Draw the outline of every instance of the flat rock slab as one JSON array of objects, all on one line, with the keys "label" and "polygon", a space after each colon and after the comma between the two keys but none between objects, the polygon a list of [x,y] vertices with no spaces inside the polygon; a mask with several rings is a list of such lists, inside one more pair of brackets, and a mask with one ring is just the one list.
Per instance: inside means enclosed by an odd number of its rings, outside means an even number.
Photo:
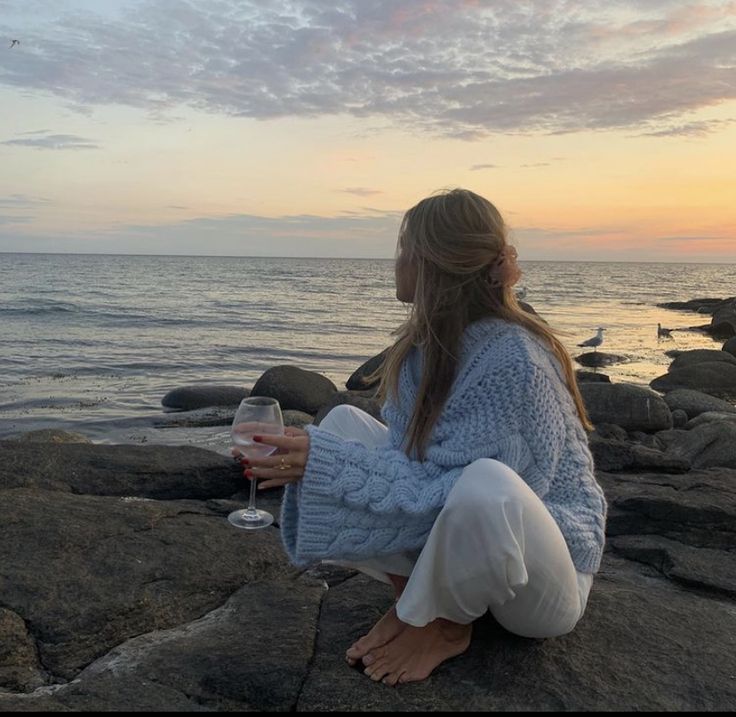
[{"label": "flat rock slab", "polygon": [[359,670],[346,667],[344,652],[391,604],[390,589],[361,575],[330,590],[322,604],[315,662],[305,683],[297,707],[297,711],[555,711],[728,710],[736,707],[736,613],[731,602],[703,599],[662,580],[646,577],[607,556],[592,589],[585,616],[571,634],[551,640],[527,640],[504,631],[489,615],[475,623],[472,644],[466,653],[441,665],[425,682],[394,687],[374,683]]},{"label": "flat rock slab", "polygon": [[[679,475],[660,473],[597,474],[609,500],[608,547],[583,620],[570,635],[552,640],[527,640],[507,633],[488,616],[477,622],[469,652],[442,665],[426,682],[392,688],[374,682],[344,662],[344,650],[371,627],[392,602],[389,587],[353,571],[325,565],[301,572],[287,562],[277,527],[255,532],[238,531],[228,524],[225,515],[248,500],[240,468],[230,460],[206,451],[176,447],[53,445],[0,443],[0,711],[162,711],[453,710],[732,710],[736,708],[736,583],[736,470],[710,468]],[[258,504],[278,515],[281,491],[266,491]],[[605,435],[626,437],[615,425]]]},{"label": "flat rock slab", "polygon": [[23,618],[31,626],[41,662],[50,673],[62,679],[74,679],[83,668],[115,646],[135,635],[192,621],[220,605],[244,583],[293,576],[297,571],[288,563],[275,527],[252,533],[236,530],[220,515],[193,501],[159,501],[78,495],[22,488],[0,491],[0,523],[4,540],[0,541],[0,603]]},{"label": "flat rock slab", "polygon": [[204,499],[230,496],[242,487],[242,471],[232,459],[206,450],[189,446],[155,446],[60,444],[28,444],[12,441],[1,441],[0,446],[0,487],[31,487],[90,495],[133,496],[167,500],[182,498]]},{"label": "flat rock slab", "polygon": [[312,657],[320,603],[326,588],[315,581],[300,578],[278,582],[255,582],[241,588],[222,606],[194,621],[166,630],[156,630],[124,642],[84,670],[74,682],[21,698],[0,695],[0,710],[27,709],[60,709],[82,711],[290,711],[295,705]]}]

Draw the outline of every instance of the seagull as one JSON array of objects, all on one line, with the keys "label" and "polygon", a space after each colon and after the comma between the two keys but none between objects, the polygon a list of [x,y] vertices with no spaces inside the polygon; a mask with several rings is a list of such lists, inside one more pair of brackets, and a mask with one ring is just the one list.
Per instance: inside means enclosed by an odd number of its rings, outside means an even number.
[{"label": "seagull", "polygon": [[601,327],[597,327],[597,335],[581,343],[577,344],[580,347],[593,347],[595,352],[597,349],[597,347],[601,345],[603,341],[603,337],[602,335],[605,328]]},{"label": "seagull", "polygon": [[14,46],[19,45],[20,45],[20,41],[18,40],[11,40],[11,44],[9,49],[12,49]]},{"label": "seagull", "polygon": [[658,338],[673,338],[671,334],[672,329],[665,328],[661,327],[661,323],[657,323],[657,334]]}]

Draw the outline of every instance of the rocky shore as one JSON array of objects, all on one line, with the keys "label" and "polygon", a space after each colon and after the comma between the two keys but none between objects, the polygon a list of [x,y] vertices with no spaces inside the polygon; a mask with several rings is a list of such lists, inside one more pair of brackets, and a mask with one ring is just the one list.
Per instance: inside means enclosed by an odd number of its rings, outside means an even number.
[{"label": "rocky shore", "polygon": [[[394,689],[371,681],[343,661],[344,651],[392,604],[389,587],[352,571],[324,566],[300,572],[289,564],[282,549],[277,525],[251,534],[231,528],[224,517],[247,502],[241,470],[228,458],[197,447],[93,445],[82,436],[44,430],[0,443],[0,711],[134,710],[229,711],[394,710],[734,710],[736,700],[736,344],[728,340],[719,350],[681,352],[649,388],[607,381],[603,373],[579,371],[580,388],[596,429],[589,438],[599,478],[609,501],[608,537],[602,568],[594,583],[586,614],[572,634],[553,640],[528,640],[507,633],[487,616],[476,623],[470,651],[440,667],[427,681]],[[278,397],[288,425],[318,424],[333,406],[350,402],[380,419],[380,407],[362,377],[383,359],[380,354],[358,369],[342,390],[321,375],[292,366],[273,366],[251,387],[182,387],[163,398],[162,425],[228,425],[239,400],[247,394]],[[259,496],[260,503],[278,517],[280,490]]]}]

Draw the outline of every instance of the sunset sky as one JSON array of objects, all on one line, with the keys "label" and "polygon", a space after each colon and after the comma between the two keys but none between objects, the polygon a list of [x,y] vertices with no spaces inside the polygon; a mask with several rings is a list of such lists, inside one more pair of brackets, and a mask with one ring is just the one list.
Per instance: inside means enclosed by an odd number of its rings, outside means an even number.
[{"label": "sunset sky", "polygon": [[510,224],[521,259],[736,262],[736,1],[604,0],[191,0],[0,0],[0,251],[291,256],[393,257],[401,214],[420,199],[443,187],[466,186],[494,202]]}]

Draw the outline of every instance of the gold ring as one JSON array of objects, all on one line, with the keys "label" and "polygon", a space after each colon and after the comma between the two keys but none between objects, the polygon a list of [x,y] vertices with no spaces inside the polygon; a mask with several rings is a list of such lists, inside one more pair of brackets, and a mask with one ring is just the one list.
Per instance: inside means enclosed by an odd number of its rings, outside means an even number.
[{"label": "gold ring", "polygon": [[280,470],[284,470],[288,469],[292,467],[290,464],[285,463],[285,460],[283,456],[281,458],[281,463],[279,467]]}]

